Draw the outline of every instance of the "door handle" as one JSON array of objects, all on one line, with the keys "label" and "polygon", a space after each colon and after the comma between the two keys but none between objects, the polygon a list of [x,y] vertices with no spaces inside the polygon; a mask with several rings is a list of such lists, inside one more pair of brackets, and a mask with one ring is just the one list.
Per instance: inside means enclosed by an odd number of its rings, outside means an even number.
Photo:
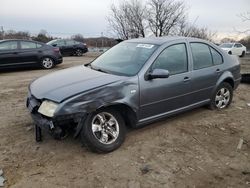
[{"label": "door handle", "polygon": [[187,82],[191,80],[191,78],[189,77],[184,77],[184,80],[182,81]]}]

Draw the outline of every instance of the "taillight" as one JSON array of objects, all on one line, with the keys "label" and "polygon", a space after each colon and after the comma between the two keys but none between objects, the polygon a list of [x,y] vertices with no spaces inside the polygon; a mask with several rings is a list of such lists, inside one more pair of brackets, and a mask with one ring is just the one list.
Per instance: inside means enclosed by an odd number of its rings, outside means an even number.
[{"label": "taillight", "polygon": [[53,49],[54,52],[58,52],[59,54],[60,50],[60,49],[56,47],[54,48]]}]

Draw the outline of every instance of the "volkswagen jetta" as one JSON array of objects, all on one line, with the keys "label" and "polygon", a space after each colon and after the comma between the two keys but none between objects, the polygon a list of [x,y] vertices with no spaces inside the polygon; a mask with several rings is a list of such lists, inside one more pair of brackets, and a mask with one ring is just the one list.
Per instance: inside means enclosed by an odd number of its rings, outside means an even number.
[{"label": "volkswagen jetta", "polygon": [[233,90],[237,88],[241,79],[239,63],[237,59],[229,55],[214,44],[199,39],[178,37],[166,37],[162,38],[135,39],[122,42],[109,50],[89,64],[62,70],[40,78],[30,84],[27,105],[35,122],[36,132],[36,140],[41,142],[41,129],[47,129],[56,138],[66,137],[68,130],[74,130],[76,136],[80,135],[83,142],[92,150],[98,152],[109,152],[118,148],[125,139],[126,126],[138,127],[168,116],[206,105],[213,109],[223,109],[229,106],[233,97]]}]

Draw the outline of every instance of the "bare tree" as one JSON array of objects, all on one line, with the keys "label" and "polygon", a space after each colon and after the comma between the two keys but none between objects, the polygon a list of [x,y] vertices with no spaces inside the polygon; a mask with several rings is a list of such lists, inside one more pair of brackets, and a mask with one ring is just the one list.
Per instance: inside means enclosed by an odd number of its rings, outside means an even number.
[{"label": "bare tree", "polygon": [[[250,22],[250,12],[248,11],[249,12],[242,13],[239,15],[238,15],[242,20],[244,22]],[[240,31],[234,28],[234,30],[241,34],[243,33],[244,34],[248,34],[250,31],[250,29],[247,29],[243,31]]]},{"label": "bare tree", "polygon": [[54,39],[53,37],[49,36],[48,32],[46,30],[42,29],[41,29],[37,36],[33,36],[32,38],[33,40],[46,43]]},{"label": "bare tree", "polygon": [[148,5],[148,13],[147,18],[149,26],[149,27],[156,37],[166,35],[173,34],[176,32],[176,28],[179,24],[185,20],[185,7],[186,9],[184,2],[180,1],[168,0],[149,0]]},{"label": "bare tree", "polygon": [[30,38],[30,33],[25,31],[19,31],[17,32],[13,30],[9,30],[4,33],[4,38],[7,39],[30,39],[31,37]]},{"label": "bare tree", "polygon": [[82,34],[78,34],[71,36],[71,40],[72,39],[79,42],[84,42],[84,38]]},{"label": "bare tree", "polygon": [[136,0],[131,0],[131,2],[127,2],[126,5],[128,8],[127,16],[126,17],[130,26],[132,30],[133,31],[130,31],[133,36],[134,34],[134,38],[143,37],[145,37],[145,33],[146,27],[145,28],[146,22],[146,16],[145,7],[140,1]]},{"label": "bare tree", "polygon": [[249,12],[242,13],[239,15],[241,18],[243,22],[248,21],[250,21],[250,12],[248,11]]},{"label": "bare tree", "polygon": [[189,37],[193,37],[202,39],[212,41],[213,39],[217,34],[216,32],[209,31],[208,28],[204,27],[199,28],[199,27],[196,26],[185,21],[181,23],[180,26],[178,35],[181,36]]},{"label": "bare tree", "polygon": [[117,34],[119,38],[123,39],[136,38],[141,37],[145,37],[145,8],[142,3],[138,0],[128,0],[121,3],[117,6],[113,4],[111,7],[111,13],[108,18],[108,20],[109,24],[113,31]]},{"label": "bare tree", "polygon": [[108,16],[108,21],[111,28],[118,36],[119,38],[123,39],[127,39],[129,38],[128,29],[127,30],[128,26],[127,21],[125,18],[124,9],[123,11],[124,7],[125,6],[121,5],[118,7],[117,7],[114,5],[112,5],[111,8],[111,13],[109,17]]}]

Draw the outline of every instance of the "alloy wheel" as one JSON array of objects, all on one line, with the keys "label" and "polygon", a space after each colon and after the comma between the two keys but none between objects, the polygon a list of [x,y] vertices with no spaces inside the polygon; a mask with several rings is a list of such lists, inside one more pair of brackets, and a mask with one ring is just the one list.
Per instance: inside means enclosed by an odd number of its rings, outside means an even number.
[{"label": "alloy wheel", "polygon": [[44,58],[42,61],[42,64],[44,68],[48,69],[52,68],[54,64],[52,59],[47,57],[48,58]]},{"label": "alloy wheel", "polygon": [[230,100],[231,95],[229,90],[228,89],[223,87],[224,88],[222,88],[219,90],[218,91],[215,98],[215,104],[217,108],[221,109],[225,108],[228,104]]},{"label": "alloy wheel", "polygon": [[77,56],[82,56],[82,50],[78,49],[79,50],[75,50],[77,51],[75,52]]},{"label": "alloy wheel", "polygon": [[119,125],[117,119],[111,114],[106,112],[102,112],[95,115],[92,120],[92,132],[94,136],[97,140],[103,144],[111,144],[115,142],[119,135]]}]

